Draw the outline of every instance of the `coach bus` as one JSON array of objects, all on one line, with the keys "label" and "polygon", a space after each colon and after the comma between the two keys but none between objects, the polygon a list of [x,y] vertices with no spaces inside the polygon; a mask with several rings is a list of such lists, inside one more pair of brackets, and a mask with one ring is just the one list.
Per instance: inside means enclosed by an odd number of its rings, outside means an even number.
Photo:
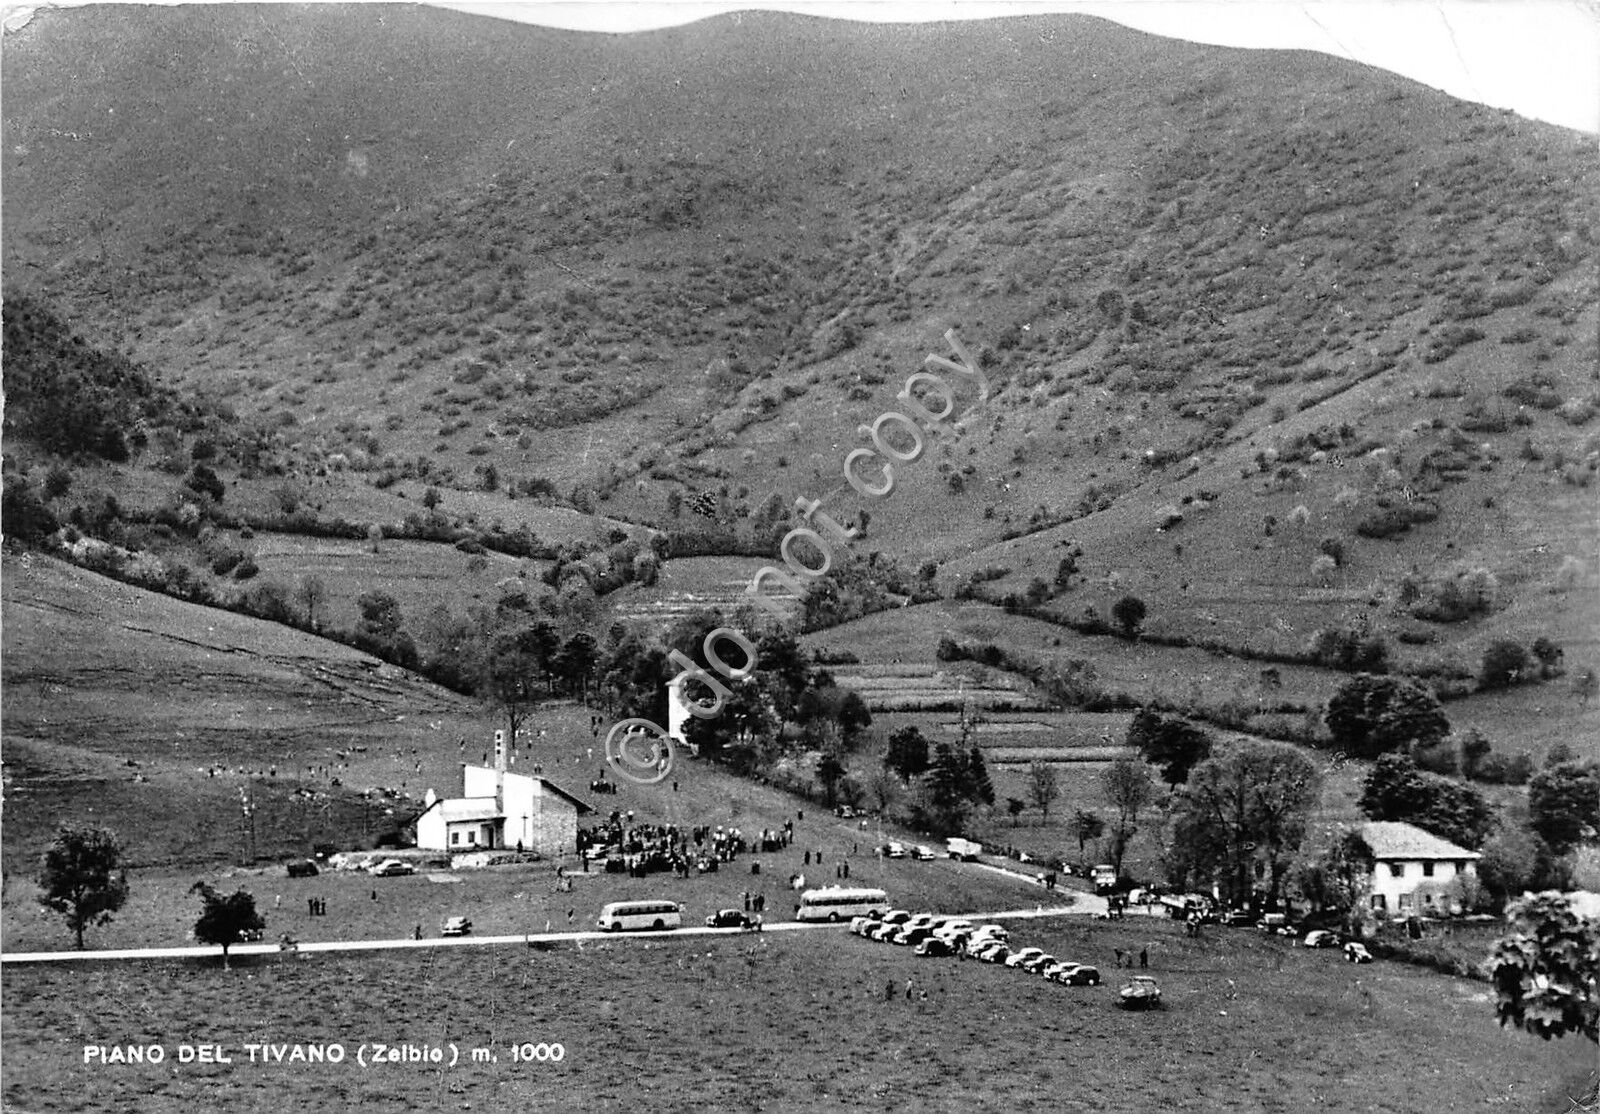
[{"label": "coach bus", "polygon": [[599,928],[604,931],[640,930],[657,930],[681,927],[681,907],[677,902],[662,900],[612,902],[604,906],[597,922]]},{"label": "coach bus", "polygon": [[886,892],[880,889],[832,887],[804,890],[795,914],[798,921],[822,921],[835,922],[846,921],[856,916],[883,916],[889,907]]}]

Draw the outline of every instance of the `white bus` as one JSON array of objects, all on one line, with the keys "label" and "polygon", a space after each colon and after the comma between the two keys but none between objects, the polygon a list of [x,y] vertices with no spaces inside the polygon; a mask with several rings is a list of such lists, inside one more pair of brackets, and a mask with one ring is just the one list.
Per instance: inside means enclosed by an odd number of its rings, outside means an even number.
[{"label": "white bus", "polygon": [[856,916],[882,916],[889,907],[886,893],[882,889],[831,887],[803,891],[795,918],[800,921],[823,921],[834,922],[847,921]]},{"label": "white bus", "polygon": [[661,900],[613,902],[604,906],[597,922],[599,928],[604,931],[665,929],[681,927],[681,907],[677,902]]}]

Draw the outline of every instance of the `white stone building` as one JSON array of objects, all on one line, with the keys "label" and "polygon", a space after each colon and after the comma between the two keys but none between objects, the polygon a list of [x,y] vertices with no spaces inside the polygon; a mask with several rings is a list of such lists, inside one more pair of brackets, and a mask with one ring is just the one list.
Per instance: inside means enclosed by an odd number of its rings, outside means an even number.
[{"label": "white stone building", "polygon": [[1383,916],[1444,915],[1460,912],[1461,888],[1457,880],[1476,876],[1476,864],[1481,856],[1405,822],[1375,821],[1362,824],[1358,831],[1373,852],[1374,862],[1370,896],[1371,910]]},{"label": "white stone building", "polygon": [[459,798],[440,798],[430,789],[424,801],[425,808],[416,821],[418,849],[457,853],[490,849],[522,849],[551,857],[575,851],[578,815],[594,811],[591,806],[541,776],[512,773],[506,767],[506,750],[497,731],[495,766],[463,765],[463,793]]}]

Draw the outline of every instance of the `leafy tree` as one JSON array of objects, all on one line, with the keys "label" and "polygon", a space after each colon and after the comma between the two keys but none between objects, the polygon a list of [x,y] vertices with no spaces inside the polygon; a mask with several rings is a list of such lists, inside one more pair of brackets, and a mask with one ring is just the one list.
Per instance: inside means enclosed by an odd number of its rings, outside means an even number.
[{"label": "leafy tree", "polygon": [[915,725],[906,725],[890,734],[884,761],[885,766],[894,771],[906,782],[926,771],[930,765],[929,745],[927,740]]},{"label": "leafy tree", "polygon": [[42,542],[59,528],[59,521],[46,503],[25,479],[15,474],[6,474],[3,483],[3,504],[0,508],[0,516],[7,538],[29,543]]},{"label": "leafy tree", "polygon": [[1528,653],[1521,644],[1511,640],[1500,639],[1490,643],[1483,654],[1479,679],[1480,689],[1493,690],[1511,687],[1523,680],[1528,666]]},{"label": "leafy tree", "polygon": [[67,494],[70,490],[73,479],[72,473],[65,465],[58,462],[52,465],[46,473],[43,489],[44,497],[48,499],[57,499]]},{"label": "leafy tree", "polygon": [[437,508],[442,502],[442,496],[438,488],[433,486],[428,486],[424,492],[421,501],[425,509],[431,511]]},{"label": "leafy tree", "polygon": [[505,717],[508,745],[514,745],[518,733],[540,696],[540,685],[555,644],[554,630],[547,624],[528,623],[492,637],[484,659],[481,689],[499,708]]},{"label": "leafy tree", "polygon": [[1301,894],[1316,911],[1337,917],[1348,931],[1352,931],[1364,910],[1370,887],[1374,858],[1371,850],[1358,831],[1346,831],[1317,859],[1302,865],[1297,873],[1296,882]]},{"label": "leafy tree", "polygon": [[256,911],[253,896],[241,889],[225,898],[206,882],[197,882],[188,892],[201,894],[202,911],[194,926],[194,934],[198,943],[221,946],[225,966],[227,965],[229,948],[249,935],[264,929],[264,918]]},{"label": "leafy tree", "polygon": [[1113,844],[1113,864],[1119,877],[1122,872],[1122,858],[1130,839],[1137,829],[1136,823],[1139,811],[1154,798],[1155,786],[1150,767],[1143,761],[1128,757],[1115,759],[1102,775],[1102,785],[1107,801],[1117,810],[1117,818],[1112,832]]},{"label": "leafy tree", "polygon": [[300,578],[296,586],[295,597],[304,609],[308,626],[315,630],[319,628],[317,613],[327,601],[327,589],[325,583],[318,577],[309,574]]},{"label": "leafy tree", "polygon": [[1084,852],[1087,841],[1100,838],[1106,828],[1103,819],[1096,813],[1080,809],[1075,811],[1069,825],[1069,829],[1077,839],[1081,858]]},{"label": "leafy tree", "polygon": [[1513,930],[1499,940],[1488,962],[1496,993],[1496,1013],[1502,1025],[1513,1025],[1546,1039],[1577,1032],[1592,1041],[1600,1041],[1600,996],[1595,973],[1600,970],[1600,924],[1579,917],[1563,895],[1543,892],[1513,904],[1507,912]]},{"label": "leafy tree", "polygon": [[1012,820],[1013,825],[1015,826],[1021,814],[1027,806],[1025,801],[1014,797],[1006,797],[1006,809]]},{"label": "leafy tree", "polygon": [[1411,744],[1429,746],[1449,734],[1449,725],[1437,696],[1428,688],[1411,678],[1361,673],[1349,678],[1329,700],[1324,718],[1336,746],[1350,757],[1370,759]]},{"label": "leafy tree", "polygon": [[975,803],[992,806],[995,802],[995,793],[981,749],[975,745],[970,748],[967,760],[967,790],[969,798]]},{"label": "leafy tree", "polygon": [[1564,651],[1561,646],[1546,636],[1539,636],[1531,645],[1530,650],[1532,655],[1539,663],[1541,679],[1558,676],[1563,672],[1561,664],[1564,657]]},{"label": "leafy tree", "polygon": [[52,845],[44,854],[38,880],[42,905],[65,918],[67,928],[75,934],[77,949],[84,949],[84,931],[88,926],[105,926],[125,903],[129,889],[125,870],[121,866],[122,849],[116,836],[109,830],[93,827],[77,828],[63,825]]},{"label": "leafy tree", "polygon": [[1273,897],[1280,891],[1287,865],[1303,838],[1309,814],[1320,798],[1320,778],[1316,765],[1296,747],[1282,743],[1250,742],[1229,747],[1196,766],[1177,800],[1173,856],[1180,873],[1207,880],[1220,874],[1231,903],[1245,904],[1253,890],[1253,865],[1258,856],[1265,858]]},{"label": "leafy tree", "polygon": [[1131,638],[1136,634],[1143,623],[1147,613],[1146,604],[1138,597],[1131,595],[1124,595],[1112,605],[1111,612],[1112,618],[1122,629],[1124,636]]},{"label": "leafy tree", "polygon": [[838,784],[849,772],[837,755],[831,750],[824,753],[818,761],[817,770],[817,777],[824,789],[827,802],[830,807],[835,803]]},{"label": "leafy tree", "polygon": [[1185,781],[1194,765],[1210,756],[1214,742],[1208,733],[1181,716],[1169,715],[1145,706],[1136,712],[1129,726],[1126,738],[1127,745],[1139,751],[1146,760],[1162,769],[1162,777],[1169,785],[1178,785]]},{"label": "leafy tree", "polygon": [[1558,857],[1544,840],[1526,828],[1508,826],[1498,831],[1482,847],[1476,873],[1496,910],[1523,893],[1547,890],[1565,890],[1571,888],[1570,870],[1566,862]]},{"label": "leafy tree", "polygon": [[209,497],[214,502],[221,502],[225,494],[225,485],[210,466],[197,462],[185,482],[187,487],[199,494]]},{"label": "leafy tree", "polygon": [[589,680],[599,660],[598,646],[593,636],[584,631],[579,631],[568,638],[554,658],[552,668],[570,692],[576,689],[583,703],[587,706]]},{"label": "leafy tree", "polygon": [[1028,782],[1030,798],[1035,807],[1039,809],[1047,825],[1050,806],[1059,795],[1060,791],[1055,768],[1051,764],[1036,760],[1031,762],[1028,767]]},{"label": "leafy tree", "polygon": [[1470,850],[1479,847],[1495,825],[1495,813],[1488,801],[1475,788],[1454,779],[1421,771],[1408,755],[1386,755],[1374,763],[1364,783],[1358,807],[1372,820],[1408,822]]},{"label": "leafy tree", "polygon": [[1591,838],[1600,827],[1600,767],[1590,763],[1566,762],[1541,769],[1528,783],[1529,827],[1544,839],[1557,854],[1564,854],[1579,843]]},{"label": "leafy tree", "polygon": [[685,729],[686,740],[698,749],[702,756],[727,764],[735,773],[743,775],[754,772],[768,757],[780,725],[773,711],[765,673],[758,673],[744,682],[729,684],[730,692],[719,715],[707,718],[691,717]]}]

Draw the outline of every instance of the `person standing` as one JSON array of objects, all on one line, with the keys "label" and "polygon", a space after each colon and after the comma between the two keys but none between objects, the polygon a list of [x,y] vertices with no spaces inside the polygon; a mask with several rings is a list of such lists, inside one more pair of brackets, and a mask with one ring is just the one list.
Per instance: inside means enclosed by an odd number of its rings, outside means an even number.
[{"label": "person standing", "polygon": [[1141,948],[1139,955],[1139,965],[1142,970],[1148,967],[1148,947],[1146,946]]}]

